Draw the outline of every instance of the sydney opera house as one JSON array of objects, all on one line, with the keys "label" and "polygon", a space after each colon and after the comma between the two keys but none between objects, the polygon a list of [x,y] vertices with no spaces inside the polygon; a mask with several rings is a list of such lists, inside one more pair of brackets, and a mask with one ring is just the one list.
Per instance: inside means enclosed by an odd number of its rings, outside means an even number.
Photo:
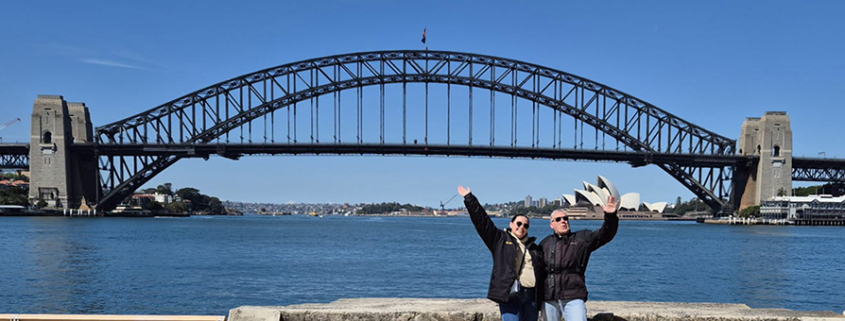
[{"label": "sydney opera house", "polygon": [[[640,193],[629,193],[621,195],[618,190],[611,181],[599,174],[597,185],[592,184],[587,182],[583,182],[584,189],[574,189],[575,195],[564,194],[565,206],[569,217],[577,219],[603,219],[603,212],[600,206],[604,205],[610,195],[620,200],[618,216],[622,219],[660,219],[665,217],[663,213],[667,206],[667,202],[660,202],[654,203],[640,202]],[[644,210],[640,211],[641,203]]]}]

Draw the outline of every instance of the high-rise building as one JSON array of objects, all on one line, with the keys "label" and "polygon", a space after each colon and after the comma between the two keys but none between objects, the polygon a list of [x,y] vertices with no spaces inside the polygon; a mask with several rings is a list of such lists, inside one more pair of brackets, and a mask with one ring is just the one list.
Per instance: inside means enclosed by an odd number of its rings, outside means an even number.
[{"label": "high-rise building", "polygon": [[545,207],[548,203],[548,199],[547,201],[546,197],[541,197],[539,201],[539,207]]},{"label": "high-rise building", "polygon": [[531,207],[532,205],[532,197],[529,195],[528,194],[525,198],[524,207]]}]

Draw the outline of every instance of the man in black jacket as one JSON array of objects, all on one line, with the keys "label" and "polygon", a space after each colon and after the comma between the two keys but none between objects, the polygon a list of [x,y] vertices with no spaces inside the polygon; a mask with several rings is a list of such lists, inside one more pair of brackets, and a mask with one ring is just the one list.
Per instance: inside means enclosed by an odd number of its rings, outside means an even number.
[{"label": "man in black jacket", "polygon": [[605,214],[603,226],[597,231],[584,230],[572,233],[569,223],[569,218],[564,210],[557,210],[552,213],[550,226],[555,232],[541,241],[540,245],[544,255],[543,260],[546,266],[546,275],[543,313],[546,321],[561,321],[561,314],[566,321],[587,321],[585,302],[588,296],[585,279],[585,273],[591,253],[612,240],[618,231],[618,218],[616,214],[618,205],[617,201],[614,196],[609,196],[606,203],[602,208]]},{"label": "man in black jacket", "polygon": [[[479,235],[492,254],[494,263],[489,285],[488,298],[498,303],[503,321],[536,321],[538,317],[539,303],[543,300],[542,283],[544,275],[543,257],[539,247],[534,243],[535,237],[528,237],[529,219],[524,215],[517,215],[512,218],[509,229],[504,230],[498,229],[468,187],[458,186],[458,193],[464,197],[464,202],[476,229]],[[509,294],[512,285],[517,278],[524,289],[512,298]]]}]

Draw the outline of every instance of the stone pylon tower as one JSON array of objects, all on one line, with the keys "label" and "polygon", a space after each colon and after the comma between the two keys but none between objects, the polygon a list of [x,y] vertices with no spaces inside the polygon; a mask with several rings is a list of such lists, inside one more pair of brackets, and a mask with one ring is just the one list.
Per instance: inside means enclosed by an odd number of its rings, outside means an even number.
[{"label": "stone pylon tower", "polygon": [[39,95],[34,104],[32,117],[30,155],[30,165],[31,177],[29,198],[31,203],[35,204],[40,200],[46,201],[49,206],[54,207],[76,209],[80,207],[83,197],[89,200],[97,199],[97,178],[96,157],[82,153],[71,153],[71,144],[92,142],[93,130],[88,109],[83,103],[67,103],[62,96]]},{"label": "stone pylon tower", "polygon": [[792,188],[792,159],[793,155],[791,126],[790,119],[785,112],[768,112],[761,118],[747,118],[743,124],[739,144],[739,155],[759,155],[759,161],[754,168],[750,168],[741,198],[739,210],[752,206],[759,205],[761,201],[777,196],[791,196]]}]

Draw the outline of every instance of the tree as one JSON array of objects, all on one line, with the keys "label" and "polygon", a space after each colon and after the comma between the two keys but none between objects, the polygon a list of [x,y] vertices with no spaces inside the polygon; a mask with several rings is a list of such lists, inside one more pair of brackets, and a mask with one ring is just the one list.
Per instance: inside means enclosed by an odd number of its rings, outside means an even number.
[{"label": "tree", "polygon": [[739,214],[740,217],[745,218],[750,218],[759,216],[760,212],[760,206],[752,206],[742,210]]},{"label": "tree", "polygon": [[200,203],[202,194],[200,194],[198,189],[188,187],[184,188],[183,188],[176,191],[176,195],[177,195],[183,199],[187,199],[196,204],[196,203]]},{"label": "tree", "polygon": [[164,206],[159,202],[155,201],[151,201],[145,205],[144,208],[153,212],[153,213],[157,213],[164,209]]},{"label": "tree", "polygon": [[157,192],[157,189],[155,188],[149,188],[141,190],[141,193],[146,194],[153,194]]},{"label": "tree", "polygon": [[779,188],[778,193],[777,191],[777,196],[785,196],[786,194],[785,190],[783,189],[785,188]]},{"label": "tree", "polygon": [[0,174],[0,176],[4,176],[8,179],[13,181],[17,180],[21,180],[27,182],[29,182],[29,178],[19,172],[17,173],[12,173]]},{"label": "tree", "polygon": [[424,210],[419,206],[408,204],[401,205],[397,202],[388,203],[372,204],[363,205],[360,210],[357,211],[357,214],[381,214],[401,211],[403,210],[411,212],[416,212]]},{"label": "tree", "polygon": [[[699,211],[705,211],[710,209],[704,202],[697,198],[693,198],[686,202],[677,203],[674,209],[674,213],[679,215],[683,215],[688,212]],[[676,201],[680,200],[679,196]]]},{"label": "tree", "polygon": [[164,183],[166,184],[160,185],[156,188],[156,192],[160,194],[171,195],[173,195],[172,186],[172,184],[170,183]]},{"label": "tree", "polygon": [[47,202],[44,200],[40,198],[39,198],[35,205],[38,208],[43,208],[48,206]]},{"label": "tree", "polygon": [[25,189],[17,187],[13,187],[7,188],[0,189],[0,205],[15,205],[28,206],[29,204],[27,192]]},{"label": "tree", "polygon": [[188,205],[183,202],[172,202],[168,204],[167,203],[166,208],[167,210],[172,213],[187,213],[188,211]]},{"label": "tree", "polygon": [[225,209],[221,202],[219,198],[215,197],[210,197],[208,208],[208,213],[211,214],[226,214]]}]

